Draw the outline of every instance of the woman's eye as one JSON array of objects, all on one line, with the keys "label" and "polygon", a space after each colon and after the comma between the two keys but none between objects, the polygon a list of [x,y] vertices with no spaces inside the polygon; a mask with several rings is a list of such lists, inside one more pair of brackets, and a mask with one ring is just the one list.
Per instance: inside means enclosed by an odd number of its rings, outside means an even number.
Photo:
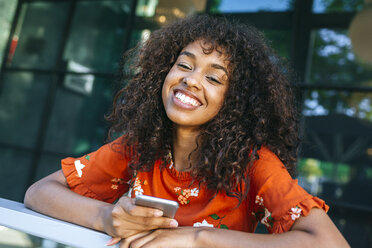
[{"label": "woman's eye", "polygon": [[215,83],[220,84],[221,84],[221,83],[218,79],[213,77],[207,76],[207,79]]},{"label": "woman's eye", "polygon": [[191,67],[189,65],[182,63],[178,63],[177,66],[178,66],[185,69],[190,70],[191,70]]}]

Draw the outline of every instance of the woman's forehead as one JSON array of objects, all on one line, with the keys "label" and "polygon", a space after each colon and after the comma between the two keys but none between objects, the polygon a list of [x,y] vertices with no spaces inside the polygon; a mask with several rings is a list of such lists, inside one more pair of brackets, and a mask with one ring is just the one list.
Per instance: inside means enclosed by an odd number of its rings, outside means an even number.
[{"label": "woman's forehead", "polygon": [[214,52],[216,52],[218,57],[220,57],[224,58],[222,59],[227,61],[227,57],[225,51],[225,49],[220,45],[213,41],[210,41],[206,39],[198,39],[187,44],[181,51],[181,53],[186,50],[192,48],[201,48],[204,54],[210,54]]}]

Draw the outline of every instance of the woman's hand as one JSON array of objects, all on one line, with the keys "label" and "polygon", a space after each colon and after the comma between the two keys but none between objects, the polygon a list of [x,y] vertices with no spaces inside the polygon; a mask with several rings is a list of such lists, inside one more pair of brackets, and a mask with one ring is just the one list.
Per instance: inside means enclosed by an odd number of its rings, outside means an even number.
[{"label": "woman's hand", "polygon": [[154,247],[158,248],[167,247],[185,247],[183,248],[192,247],[201,247],[197,244],[198,232],[204,228],[184,227],[179,228],[167,229],[158,229],[151,232],[140,233],[138,234],[122,240],[120,248],[138,248],[143,247],[150,248]]},{"label": "woman's hand", "polygon": [[177,220],[165,217],[162,217],[163,213],[161,210],[146,207],[138,206],[134,205],[134,199],[127,197],[122,197],[116,204],[106,207],[104,211],[104,231],[113,237],[118,237],[114,239],[118,242],[122,238],[127,238],[133,235],[147,231],[160,228],[173,228],[178,226]]}]

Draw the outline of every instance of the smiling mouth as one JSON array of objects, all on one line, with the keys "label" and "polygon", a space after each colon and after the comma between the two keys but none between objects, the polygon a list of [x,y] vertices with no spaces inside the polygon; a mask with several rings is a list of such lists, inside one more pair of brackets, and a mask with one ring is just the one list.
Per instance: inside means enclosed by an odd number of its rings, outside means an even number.
[{"label": "smiling mouth", "polygon": [[201,106],[201,103],[197,100],[185,94],[180,91],[176,91],[178,92],[175,92],[175,97],[180,101],[185,104],[191,105],[195,107]]}]

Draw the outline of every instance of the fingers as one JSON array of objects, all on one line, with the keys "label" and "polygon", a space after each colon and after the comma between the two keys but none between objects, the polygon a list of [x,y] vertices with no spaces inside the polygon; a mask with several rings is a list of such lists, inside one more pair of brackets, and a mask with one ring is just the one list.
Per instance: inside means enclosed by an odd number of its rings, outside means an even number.
[{"label": "fingers", "polygon": [[120,246],[120,248],[127,248],[131,247],[131,243],[135,240],[139,239],[148,235],[152,233],[152,231],[146,231],[144,232],[143,232],[136,234],[124,239],[122,239]]},{"label": "fingers", "polygon": [[135,221],[137,222],[135,223],[141,223],[142,226],[144,226],[145,230],[149,230],[161,228],[171,228],[178,227],[178,222],[174,219],[169,218],[165,217],[137,217]]},{"label": "fingers", "polygon": [[156,237],[157,236],[152,234],[154,233],[151,233],[140,237],[136,237],[135,239],[129,241],[130,248],[139,248],[151,241],[155,239]]},{"label": "fingers", "polygon": [[139,206],[134,205],[134,199],[127,197],[122,197],[117,204],[119,208],[114,208],[113,212],[113,216],[117,218],[123,217],[127,221],[132,223],[141,225],[141,228],[137,230],[150,230],[160,228],[170,228],[178,226],[178,222],[174,219],[166,217],[160,217],[164,213],[160,210],[147,207]]},{"label": "fingers", "polygon": [[163,215],[163,212],[160,210],[152,208],[134,205],[134,199],[132,198],[126,197],[122,197],[119,201],[118,203],[122,205],[126,212],[133,216],[150,217],[159,217]]},{"label": "fingers", "polygon": [[109,246],[110,246],[114,245],[122,240],[121,239],[121,238],[118,237],[114,237],[112,238],[104,245]]},{"label": "fingers", "polygon": [[105,228],[106,233],[114,237],[128,238],[141,232],[161,228],[171,228],[178,227],[178,222],[174,219],[166,217],[162,217],[163,211],[151,208],[139,206],[134,205],[134,199],[127,197],[122,197],[115,205],[107,210],[108,214],[106,215]]}]

